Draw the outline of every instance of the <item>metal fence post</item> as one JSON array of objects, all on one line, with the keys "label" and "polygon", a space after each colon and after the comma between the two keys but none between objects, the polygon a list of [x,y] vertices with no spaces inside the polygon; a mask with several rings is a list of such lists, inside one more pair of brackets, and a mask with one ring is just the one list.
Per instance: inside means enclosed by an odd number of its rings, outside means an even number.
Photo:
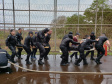
[{"label": "metal fence post", "polygon": [[80,4],[80,0],[78,0],[78,27],[77,31],[79,32],[79,14]]},{"label": "metal fence post", "polygon": [[4,37],[5,35],[5,20],[4,9],[4,0],[2,0],[3,8],[3,17],[4,29]]},{"label": "metal fence post", "polygon": [[15,29],[15,11],[14,4],[14,0],[13,1],[13,19],[14,31]]},{"label": "metal fence post", "polygon": [[97,24],[97,10],[98,4],[98,0],[97,0],[96,7],[96,11],[95,22],[95,34],[96,36],[96,32]]},{"label": "metal fence post", "polygon": [[30,0],[28,0],[29,4],[29,31],[30,29]]},{"label": "metal fence post", "polygon": [[102,13],[101,24],[101,33],[102,35],[102,30],[103,18],[103,10],[104,4],[104,0],[103,0],[102,9]]},{"label": "metal fence post", "polygon": [[[54,0],[54,20],[56,20],[57,16],[57,0]],[[56,21],[54,24],[55,34],[54,38],[55,36],[54,40],[55,39],[54,41],[55,45],[55,50],[56,52]]]}]

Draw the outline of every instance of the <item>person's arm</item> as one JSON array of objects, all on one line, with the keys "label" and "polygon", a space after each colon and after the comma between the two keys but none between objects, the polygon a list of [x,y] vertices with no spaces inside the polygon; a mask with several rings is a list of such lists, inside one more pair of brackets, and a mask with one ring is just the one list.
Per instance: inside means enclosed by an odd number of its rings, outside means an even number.
[{"label": "person's arm", "polygon": [[106,41],[106,42],[109,49],[110,52],[110,45],[111,47],[109,40]]},{"label": "person's arm", "polygon": [[33,46],[33,40],[32,42],[33,37],[31,38],[32,37],[28,37],[29,41],[30,41],[30,45]]},{"label": "person's arm", "polygon": [[76,42],[72,40],[69,41],[73,44],[81,44],[78,42]]},{"label": "person's arm", "polygon": [[94,42],[99,42],[96,40],[91,40],[92,44]]},{"label": "person's arm", "polygon": [[36,47],[37,46],[36,43],[36,36],[34,37],[32,37],[32,42],[34,44],[32,45]]},{"label": "person's arm", "polygon": [[9,35],[6,40],[6,46],[9,46],[10,35]]},{"label": "person's arm", "polygon": [[21,40],[23,40],[23,37],[21,32],[20,37],[21,35]]},{"label": "person's arm", "polygon": [[40,39],[44,39],[44,35],[43,37],[42,32],[39,32],[38,37],[39,35]]}]

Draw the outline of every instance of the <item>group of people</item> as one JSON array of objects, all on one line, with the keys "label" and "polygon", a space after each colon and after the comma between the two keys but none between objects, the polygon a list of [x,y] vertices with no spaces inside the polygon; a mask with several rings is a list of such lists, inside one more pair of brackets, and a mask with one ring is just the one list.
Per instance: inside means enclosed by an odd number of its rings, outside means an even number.
[{"label": "group of people", "polygon": [[[15,30],[11,29],[10,31],[10,35],[7,37],[6,42],[6,46],[11,50],[12,54],[10,60],[11,62],[16,63],[14,59],[16,55],[18,58],[18,59],[22,59],[21,57],[21,53],[23,49],[26,51],[27,55],[25,62],[26,60],[26,64],[32,64],[29,60],[29,59],[31,55],[31,59],[34,60],[37,58],[35,56],[36,54],[38,48],[40,52],[40,56],[38,62],[39,65],[43,65],[45,63],[41,61],[43,60],[43,58],[46,60],[48,60],[48,56],[47,56],[50,51],[51,48],[50,47],[49,43],[51,36],[52,32],[53,31],[47,28],[44,29],[44,30],[37,32],[36,31],[34,36],[32,31],[29,31],[28,36],[25,38],[24,43],[23,45],[21,42],[23,39],[22,34],[22,30],[23,29],[19,28],[17,33],[15,35]],[[16,47],[18,48],[18,52],[16,52]],[[47,48],[44,47],[48,46],[47,47]],[[32,51],[31,49],[32,47]]]},{"label": "group of people", "polygon": [[[8,62],[8,58],[11,62],[16,63],[16,61],[14,59],[16,55],[18,58],[18,59],[22,59],[21,57],[21,53],[23,49],[26,51],[27,55],[26,60],[26,64],[32,64],[29,59],[30,59],[30,55],[32,60],[36,60],[35,54],[36,56],[37,49],[39,49],[40,55],[39,60],[38,58],[38,63],[39,65],[43,65],[45,63],[41,61],[44,59],[47,60],[49,59],[48,56],[49,53],[51,48],[49,42],[51,37],[52,31],[51,29],[46,28],[40,31],[34,33],[36,34],[34,36],[32,31],[30,31],[29,30],[28,35],[25,39],[23,45],[21,41],[23,40],[22,34],[22,30],[23,29],[19,28],[17,33],[16,34],[14,29],[11,29],[10,31],[10,35],[7,37],[6,42],[6,46],[11,50],[12,54],[11,56],[4,50],[0,48],[0,66],[6,66]],[[63,66],[69,65],[69,51],[74,50],[78,52],[74,52],[70,57],[72,60],[72,58],[75,54],[75,59],[76,59],[74,64],[78,66],[80,66],[80,63],[83,59],[83,65],[87,65],[88,64],[86,58],[89,53],[91,53],[91,57],[90,60],[94,60],[97,64],[102,64],[102,62],[100,60],[104,54],[105,52],[104,48],[103,47],[104,42],[106,42],[110,51],[110,43],[108,39],[105,34],[103,34],[96,39],[94,32],[91,33],[91,35],[85,35],[81,42],[78,41],[78,37],[80,36],[80,33],[76,33],[74,37],[72,32],[69,32],[69,34],[65,35],[62,40],[60,46],[61,52],[62,50],[61,60],[62,58],[60,65]],[[87,50],[89,50],[93,48],[94,48],[94,46],[97,51],[97,57],[95,60],[94,55],[94,50],[90,51],[87,51],[85,55],[84,51]],[[18,48],[18,52],[16,52],[16,47]],[[79,51],[80,54],[79,57],[77,56]],[[72,45],[71,46],[68,44],[72,43]],[[32,51],[31,49],[32,47]]]},{"label": "group of people", "polygon": [[[78,38],[80,34],[81,33],[76,33],[74,37],[72,32],[69,32],[69,34],[65,35],[62,40],[60,47],[61,51],[62,51],[62,55],[61,56],[62,60],[60,64],[60,65],[64,66],[69,64],[68,60],[69,52],[70,51],[72,50],[79,51],[80,55],[79,54],[79,59],[77,55],[78,52],[75,52],[70,56],[72,60],[72,58],[75,54],[75,60],[76,58],[75,63],[75,65],[80,66],[80,63],[83,59],[83,65],[87,65],[88,64],[86,58],[89,53],[91,53],[91,57],[90,60],[94,60],[97,64],[102,64],[102,62],[100,60],[105,53],[105,51],[103,47],[104,42],[106,42],[109,48],[110,51],[110,43],[108,39],[104,33],[96,39],[96,37],[93,31],[91,34],[92,35],[85,35],[83,39],[82,38],[81,42],[78,42]],[[89,50],[93,48],[94,48],[94,46],[97,51],[97,56],[96,60],[93,56],[94,56],[94,50],[88,51],[87,51],[85,55],[84,50]],[[69,43],[72,43],[72,46],[69,46]]]}]

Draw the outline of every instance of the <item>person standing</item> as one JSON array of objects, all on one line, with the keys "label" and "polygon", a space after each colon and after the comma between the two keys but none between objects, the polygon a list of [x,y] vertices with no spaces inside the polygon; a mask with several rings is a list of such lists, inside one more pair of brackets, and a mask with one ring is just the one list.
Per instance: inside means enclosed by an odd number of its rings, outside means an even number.
[{"label": "person standing", "polygon": [[50,48],[45,48],[46,52],[44,58],[46,60],[48,60],[49,59],[47,55],[48,55],[51,49],[49,42],[51,37],[52,31],[53,30],[48,30],[50,31],[46,34],[45,39],[46,46]]},{"label": "person standing", "polygon": [[32,38],[33,48],[32,49],[31,56],[31,60],[36,60],[36,56],[35,56],[38,48],[37,43],[37,33],[39,32],[35,32],[35,34]]},{"label": "person standing", "polygon": [[17,40],[17,44],[19,48],[18,49],[17,56],[18,54],[18,59],[23,59],[21,57],[21,53],[23,49],[23,48],[21,48],[22,47],[23,47],[22,42],[21,44],[21,40],[23,40],[22,34],[22,30],[23,29],[19,28],[17,33],[16,36]]},{"label": "person standing", "polygon": [[28,35],[25,39],[23,47],[27,54],[27,57],[25,61],[26,61],[26,64],[30,64],[28,65],[32,64],[29,60],[31,53],[31,49],[30,49],[33,45],[32,41],[33,33],[31,30],[28,34]]},{"label": "person standing", "polygon": [[[78,42],[78,40],[80,33],[77,32],[73,38],[73,41]],[[75,54],[75,59],[79,59],[78,58],[77,56],[78,52],[74,52],[70,57],[71,57],[71,60]],[[72,47],[78,47],[78,45],[76,45],[72,44]]]},{"label": "person standing", "polygon": [[98,64],[102,64],[102,62],[100,62],[100,60],[103,56],[105,53],[105,51],[103,47],[104,42],[106,42],[109,48],[109,52],[110,50],[110,43],[108,39],[105,34],[102,34],[98,39],[98,41],[95,45],[95,47],[97,51],[97,59],[96,57],[95,62]]},{"label": "person standing", "polygon": [[14,60],[14,58],[16,54],[16,50],[17,40],[15,34],[15,30],[13,29],[10,30],[10,35],[7,37],[6,42],[6,46],[8,46],[8,47],[11,51],[12,53],[10,61],[14,63],[16,63]]},{"label": "person standing", "polygon": [[[92,51],[87,51],[85,55],[86,58],[90,52],[91,53],[91,57],[90,60],[95,60],[94,57],[94,50]],[[91,32],[90,38],[91,40],[95,40],[96,36],[95,36],[94,32]],[[91,48],[95,47],[94,46],[94,43],[91,43]]]}]

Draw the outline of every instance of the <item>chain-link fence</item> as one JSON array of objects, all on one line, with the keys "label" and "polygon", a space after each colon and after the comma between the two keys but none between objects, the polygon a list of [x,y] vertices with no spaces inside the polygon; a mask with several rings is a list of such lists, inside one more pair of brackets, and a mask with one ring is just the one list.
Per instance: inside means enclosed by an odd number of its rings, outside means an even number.
[{"label": "chain-link fence", "polygon": [[31,30],[35,32],[41,30],[45,28],[51,28],[53,31],[51,38],[50,43],[52,50],[53,51],[58,51],[59,49],[59,47],[62,37],[70,31],[71,31],[75,34],[77,32],[79,32],[81,34],[79,39],[82,39],[84,35],[89,34],[93,31],[94,31],[97,37],[102,33],[106,33],[107,37],[111,40],[112,38],[111,34],[112,32],[112,28],[111,30],[112,24],[112,0],[0,0],[0,42],[5,48],[5,40],[9,34],[9,30],[11,29],[15,29],[16,30],[21,27],[23,30],[23,34],[24,40],[27,35],[28,31]]}]

